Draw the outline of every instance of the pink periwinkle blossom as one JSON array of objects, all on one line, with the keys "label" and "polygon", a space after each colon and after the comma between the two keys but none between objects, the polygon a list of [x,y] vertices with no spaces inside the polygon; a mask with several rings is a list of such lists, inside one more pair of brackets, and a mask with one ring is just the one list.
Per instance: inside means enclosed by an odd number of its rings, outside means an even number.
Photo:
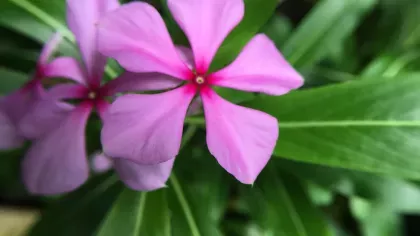
[{"label": "pink periwinkle blossom", "polygon": [[24,116],[33,104],[45,94],[45,92],[42,86],[42,80],[54,71],[54,66],[49,61],[57,46],[61,39],[61,34],[55,34],[46,44],[42,50],[37,62],[36,68],[32,78],[19,89],[7,96],[0,99],[0,150],[5,150],[17,148],[23,144],[26,138],[20,133],[19,122]]},{"label": "pink periwinkle blossom", "polygon": [[99,51],[106,55],[115,59],[127,70],[135,73],[156,72],[172,76],[182,81],[184,85],[170,91],[158,94],[132,94],[119,97],[112,105],[104,117],[104,125],[101,136],[104,151],[108,156],[124,158],[142,164],[155,164],[173,160],[179,151],[182,137],[184,119],[191,102],[197,93],[202,100],[205,116],[208,148],[221,166],[243,183],[250,184],[254,182],[258,175],[270,159],[278,137],[278,121],[273,117],[262,112],[233,104],[223,99],[213,89],[213,85],[253,92],[260,92],[272,95],[282,95],[303,85],[303,79],[288,63],[278,51],[272,41],[263,34],[256,35],[243,49],[235,61],[223,69],[213,73],[209,72],[211,62],[221,44],[228,34],[242,20],[244,13],[244,0],[167,0],[172,15],[188,37],[193,52],[193,60],[190,64],[184,60],[188,53],[181,54],[174,45],[159,13],[150,4],[138,2],[126,4],[117,10],[106,15],[99,23]]},{"label": "pink periwinkle blossom", "polygon": [[[96,25],[98,20],[105,13],[117,9],[119,5],[118,0],[91,0],[87,1],[73,0],[67,0],[67,20],[69,27],[75,36],[82,58],[83,63],[79,63],[76,59],[68,57],[60,57],[51,62],[51,66],[54,73],[50,73],[48,77],[58,77],[68,79],[71,83],[62,83],[54,86],[46,91],[46,95],[34,104],[26,116],[21,120],[20,125],[23,135],[34,140],[23,161],[23,180],[28,190],[34,194],[52,195],[68,192],[77,188],[87,180],[89,173],[89,165],[86,152],[85,133],[85,128],[91,112],[96,111],[100,117],[104,117],[109,106],[108,97],[112,97],[121,92],[156,90],[172,88],[180,83],[168,76],[155,73],[147,73],[140,75],[128,72],[106,84],[101,83],[107,58],[97,51],[97,34]],[[121,180],[133,189],[148,191],[163,187],[170,173],[174,160],[170,160],[152,165],[139,165],[123,159],[114,161],[113,165]],[[76,104],[67,102],[77,100]]]}]

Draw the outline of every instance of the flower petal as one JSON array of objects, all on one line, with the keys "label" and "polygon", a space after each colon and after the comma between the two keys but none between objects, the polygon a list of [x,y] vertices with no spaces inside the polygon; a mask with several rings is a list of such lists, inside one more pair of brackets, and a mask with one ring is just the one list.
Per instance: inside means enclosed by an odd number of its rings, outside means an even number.
[{"label": "flower petal", "polygon": [[207,139],[207,144],[212,155],[215,156],[220,165],[241,182],[247,184],[252,184],[270,159],[278,137],[278,124],[275,118],[262,112],[239,106],[228,102],[211,90],[206,90],[201,93],[205,112]]},{"label": "flower petal", "polygon": [[162,90],[170,89],[178,86],[183,82],[170,76],[158,73],[138,73],[126,72],[116,79],[109,82],[103,87],[106,95],[111,96],[115,95],[116,93],[131,92],[151,91]]},{"label": "flower petal", "polygon": [[73,0],[67,0],[67,20],[69,27],[74,34],[79,47],[88,73],[89,83],[99,87],[106,62],[106,58],[97,51],[97,30],[96,26],[100,18],[106,13],[118,8],[119,4],[118,0],[91,0],[87,1]]},{"label": "flower petal", "polygon": [[85,86],[77,84],[59,84],[57,85],[56,85],[47,92],[47,96],[51,98],[52,99],[60,100],[61,99],[78,99],[87,97],[89,90]]},{"label": "flower petal", "polygon": [[104,117],[104,124],[101,137],[104,151],[108,156],[125,158],[141,164],[155,164],[164,162],[173,158],[178,154],[181,142],[184,121],[188,107],[194,95],[194,90],[190,87],[184,86],[171,91],[159,94],[148,95],[144,94],[140,95],[126,95],[119,98],[113,103]]},{"label": "flower petal", "polygon": [[86,156],[85,137],[85,127],[92,107],[81,105],[71,112],[56,128],[41,138],[36,140],[26,155],[22,165],[23,169],[23,179],[28,191],[34,194],[49,195],[59,194],[71,191],[77,188],[87,180],[89,172],[89,167]]},{"label": "flower petal", "polygon": [[219,86],[254,92],[261,92],[273,95],[281,95],[287,93],[292,89],[296,89],[303,85],[304,80],[299,74],[283,57],[278,51],[272,41],[264,35],[261,34],[254,37],[243,50],[235,61],[227,67],[213,74],[211,84]]},{"label": "flower petal", "polygon": [[157,164],[151,165],[142,165],[123,159],[115,159],[114,163],[115,169],[119,177],[126,185],[132,189],[140,191],[152,191],[161,188],[166,187],[165,184],[169,177],[172,169],[175,158],[173,158],[165,162]]},{"label": "flower petal", "polygon": [[223,41],[233,28],[240,22],[244,15],[244,5],[243,0],[168,0],[168,4],[173,16],[188,37],[195,56],[195,65],[197,70],[201,73],[206,73],[210,65],[213,58]]},{"label": "flower petal", "polygon": [[54,52],[57,48],[62,39],[62,35],[61,34],[57,32],[51,38],[44,46],[41,52],[39,59],[39,63],[42,65],[46,65]]},{"label": "flower petal", "polygon": [[141,2],[127,3],[115,11],[102,18],[99,24],[99,51],[105,55],[115,59],[128,71],[140,73],[147,72],[158,72],[173,76],[182,79],[187,79],[189,70],[180,58],[171,39],[163,21],[158,12],[153,7],[146,3]]},{"label": "flower petal", "polygon": [[39,138],[45,134],[51,131],[55,128],[71,113],[74,108],[72,105],[53,99],[49,96],[45,96],[44,98],[40,99],[35,103],[31,106],[26,114],[20,121],[18,127],[21,134],[25,137],[29,139],[34,139]]},{"label": "flower petal", "polygon": [[54,60],[50,63],[45,66],[44,71],[44,76],[50,78],[57,77],[69,79],[81,84],[87,84],[86,77],[79,63],[76,59],[69,57],[61,57]]},{"label": "flower petal", "polygon": [[33,81],[22,88],[3,98],[1,102],[1,106],[4,112],[9,116],[13,123],[17,124],[23,117],[34,103],[36,103],[39,99],[45,95],[45,91],[39,81]]},{"label": "flower petal", "polygon": [[22,145],[23,145],[24,141],[23,137],[19,135],[19,134],[15,126],[10,118],[4,111],[0,110],[0,150],[7,150],[17,148]]}]

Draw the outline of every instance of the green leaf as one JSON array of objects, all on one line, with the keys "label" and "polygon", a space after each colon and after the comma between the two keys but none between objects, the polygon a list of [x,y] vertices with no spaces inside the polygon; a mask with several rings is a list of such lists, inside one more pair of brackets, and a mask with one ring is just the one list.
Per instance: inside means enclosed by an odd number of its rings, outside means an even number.
[{"label": "green leaf", "polygon": [[77,54],[75,48],[70,41],[73,40],[73,35],[67,28],[65,22],[65,1],[56,1],[52,2],[47,0],[6,0],[0,2],[0,24],[5,27],[9,28],[34,39],[41,43],[47,42],[50,37],[57,31],[61,32],[66,39],[60,44],[59,51],[67,55],[76,56]]},{"label": "green leaf", "polygon": [[329,189],[335,192],[346,195],[350,198],[356,196],[365,199],[378,205],[386,205],[386,209],[394,212],[407,213],[420,213],[420,189],[418,185],[400,179],[353,171],[342,169],[332,168],[316,165],[302,163],[281,159],[277,159],[276,163],[281,169],[317,185],[325,189]]},{"label": "green leaf", "polygon": [[291,64],[298,68],[306,67],[314,64],[325,57],[333,49],[343,43],[346,37],[352,34],[365,14],[373,7],[377,0],[322,0],[315,7],[303,21],[285,44],[282,51]]},{"label": "green leaf", "polygon": [[420,137],[420,100],[418,96],[420,88],[420,74],[415,73],[389,78],[382,78],[354,81],[313,89],[299,91],[280,97],[261,97],[250,102],[246,105],[272,115],[279,119],[280,134],[274,154],[281,157],[305,162],[370,172],[381,173],[415,179],[420,179],[420,146],[417,141]]},{"label": "green leaf", "polygon": [[91,180],[80,189],[67,195],[51,205],[42,215],[39,222],[34,226],[29,235],[32,236],[43,236],[47,235],[62,236],[91,236],[96,230],[98,226],[114,200],[115,200],[121,190],[121,184],[117,183],[116,177],[108,174],[105,176],[99,176]]},{"label": "green leaf", "polygon": [[420,63],[420,50],[411,50],[407,52],[398,55],[387,53],[378,57],[370,63],[368,65],[362,72],[361,75],[365,77],[372,77],[377,76],[392,77],[396,76],[402,73],[417,71]]},{"label": "green leaf", "polygon": [[274,41],[274,42],[278,48],[281,48],[287,40],[290,35],[291,35],[293,26],[290,20],[284,16],[274,15],[272,18],[262,30],[270,39]]},{"label": "green leaf", "polygon": [[377,204],[374,202],[370,202],[360,198],[352,198],[350,203],[350,208],[353,213],[356,217],[360,224],[364,236],[400,236],[404,235],[402,232],[402,217],[398,214],[388,209],[387,204]]},{"label": "green leaf", "polygon": [[4,68],[0,67],[0,79],[1,77],[0,84],[0,95],[8,94],[8,93],[17,89],[21,87],[28,79],[28,75],[26,75],[22,73],[14,71]]},{"label": "green leaf", "polygon": [[229,35],[225,40],[216,55],[211,66],[212,71],[219,69],[233,61],[242,49],[255,35],[266,23],[274,13],[279,3],[279,0],[245,0],[245,14],[243,19],[240,23]]},{"label": "green leaf", "polygon": [[177,236],[191,235],[194,236],[216,236],[221,235],[219,224],[223,216],[225,207],[227,203],[229,182],[226,178],[222,168],[218,165],[214,158],[205,151],[201,138],[193,141],[200,141],[199,147],[190,145],[182,150],[181,154],[177,156],[177,163],[169,182],[168,195],[169,206],[171,211],[172,235]]},{"label": "green leaf", "polygon": [[253,187],[244,189],[244,194],[248,201],[251,212],[251,218],[256,222],[259,227],[261,235],[308,236],[314,235],[321,236],[332,235],[332,231],[320,211],[311,203],[307,194],[304,190],[301,182],[296,178],[286,175],[279,175],[272,167],[267,167],[267,170],[263,171],[259,178]]},{"label": "green leaf", "polygon": [[165,190],[161,190],[153,192],[139,192],[126,188],[120,195],[100,228],[97,236],[113,236],[117,235],[132,236],[170,236],[169,214],[166,197]]}]

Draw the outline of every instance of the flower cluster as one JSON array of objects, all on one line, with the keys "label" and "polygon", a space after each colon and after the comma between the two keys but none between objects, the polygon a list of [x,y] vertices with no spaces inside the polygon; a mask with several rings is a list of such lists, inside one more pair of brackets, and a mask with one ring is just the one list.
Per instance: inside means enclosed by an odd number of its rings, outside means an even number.
[{"label": "flower cluster", "polygon": [[[278,123],[275,118],[265,113],[236,105],[225,100],[212,89],[216,86],[280,96],[303,85],[303,79],[287,62],[268,38],[261,34],[255,36],[243,49],[234,62],[219,71],[211,72],[209,68],[215,54],[225,38],[244,16],[244,0],[168,0],[168,6],[174,18],[188,37],[191,49],[174,45],[158,11],[147,3],[135,2],[120,6],[117,0],[67,0],[67,22],[76,39],[82,60],[68,57],[51,58],[61,38],[57,33],[43,49],[33,79],[20,89],[0,101],[0,149],[18,148],[26,139],[33,142],[22,163],[23,180],[28,190],[35,194],[57,194],[74,190],[84,183],[90,174],[86,150],[85,129],[90,113],[97,112],[103,124],[101,138],[104,154],[112,159],[112,165],[122,181],[131,188],[144,191],[153,190],[164,186],[180,148],[185,117],[191,104],[198,99],[202,102],[206,123],[206,137],[209,150],[223,168],[243,183],[252,184],[269,160],[278,139]],[[104,82],[103,77],[107,57],[117,60],[127,72],[108,82]],[[44,86],[46,80],[54,80],[61,78],[50,87]],[[146,94],[140,92],[166,90],[166,92]]]}]

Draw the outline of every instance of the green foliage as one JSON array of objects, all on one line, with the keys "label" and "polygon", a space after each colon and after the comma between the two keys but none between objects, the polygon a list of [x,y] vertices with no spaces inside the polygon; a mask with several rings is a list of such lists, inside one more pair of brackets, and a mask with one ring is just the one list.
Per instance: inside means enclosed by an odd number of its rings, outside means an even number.
[{"label": "green foliage", "polygon": [[[418,0],[330,0],[308,1],[245,0],[246,12],[243,21],[231,33],[219,50],[212,65],[212,70],[216,70],[230,63],[255,34],[261,32],[267,34],[293,66],[305,77],[305,88],[279,97],[221,89],[216,91],[230,101],[271,114],[279,120],[279,139],[272,159],[253,186],[244,186],[223,170],[206,149],[203,115],[187,118],[183,148],[177,158],[173,172],[166,188],[152,192],[138,192],[124,188],[113,173],[95,175],[78,191],[56,198],[30,197],[24,190],[19,177],[19,166],[26,149],[0,153],[0,199],[19,203],[29,201],[42,209],[42,215],[28,235],[83,236],[97,235],[194,236],[260,236],[313,236],[357,235],[368,236],[404,236],[404,214],[418,215],[420,211],[420,191],[418,182],[420,174],[420,26],[418,19],[420,4]],[[66,26],[65,0],[1,0],[0,8],[0,95],[3,96],[19,88],[31,77],[41,46],[58,30],[64,37],[58,51],[60,55],[79,57],[73,36]],[[162,14],[172,37],[177,44],[189,45],[187,39],[171,16],[164,0],[150,1]],[[100,149],[99,133],[101,125],[93,116],[87,128],[87,139],[89,154]],[[123,72],[115,61],[111,61],[106,71],[108,80]],[[349,219],[343,219],[342,214],[347,214],[357,227],[348,227]],[[347,199],[344,203],[336,199]]]}]

